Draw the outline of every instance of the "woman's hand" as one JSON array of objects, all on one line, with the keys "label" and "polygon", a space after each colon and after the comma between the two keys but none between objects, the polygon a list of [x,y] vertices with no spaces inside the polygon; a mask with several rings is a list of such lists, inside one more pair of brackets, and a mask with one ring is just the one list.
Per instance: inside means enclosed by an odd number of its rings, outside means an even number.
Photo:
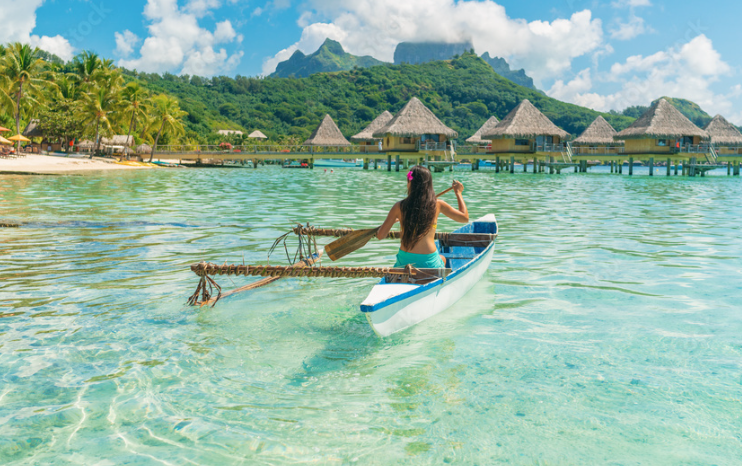
[{"label": "woman's hand", "polygon": [[456,180],[454,180],[453,185],[452,184],[453,189],[456,194],[461,194],[464,190],[464,185],[460,182]]}]

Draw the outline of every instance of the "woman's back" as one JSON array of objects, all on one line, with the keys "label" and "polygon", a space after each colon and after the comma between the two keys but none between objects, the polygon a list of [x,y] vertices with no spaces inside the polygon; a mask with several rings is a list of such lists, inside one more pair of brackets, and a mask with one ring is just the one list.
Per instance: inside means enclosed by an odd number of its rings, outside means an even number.
[{"label": "woman's back", "polygon": [[408,195],[405,199],[395,204],[390,211],[384,223],[379,227],[377,235],[379,239],[386,238],[395,222],[399,221],[401,225],[401,243],[400,250],[397,256],[397,267],[412,265],[418,268],[438,268],[444,266],[445,259],[439,255],[435,243],[435,235],[437,227],[437,218],[441,213],[456,221],[463,223],[468,223],[468,212],[462,196],[463,186],[460,182],[454,181],[453,188],[458,200],[459,209],[455,209],[445,202],[437,199],[432,182],[432,175],[428,169],[417,165],[408,174],[408,181],[407,185]]}]

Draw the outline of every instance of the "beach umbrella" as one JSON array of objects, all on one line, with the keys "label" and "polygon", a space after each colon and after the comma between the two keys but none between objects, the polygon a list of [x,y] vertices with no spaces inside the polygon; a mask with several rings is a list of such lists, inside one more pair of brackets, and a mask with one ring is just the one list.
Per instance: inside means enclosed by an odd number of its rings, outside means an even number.
[{"label": "beach umbrella", "polygon": [[7,139],[11,140],[9,141],[22,142],[31,142],[31,140],[27,138],[20,134],[18,134]]},{"label": "beach umbrella", "polygon": [[11,131],[11,130],[4,127],[0,126],[0,132],[6,132]]},{"label": "beach umbrella", "polygon": [[0,137],[0,144],[11,145],[14,143],[10,141],[9,140],[1,136]]}]

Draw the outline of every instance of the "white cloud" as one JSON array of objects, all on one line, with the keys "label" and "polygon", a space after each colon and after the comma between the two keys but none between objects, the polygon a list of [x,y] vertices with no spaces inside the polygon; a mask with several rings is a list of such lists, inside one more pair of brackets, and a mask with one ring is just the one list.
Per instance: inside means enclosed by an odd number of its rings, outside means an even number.
[{"label": "white cloud", "polygon": [[24,1],[3,1],[0,7],[0,43],[19,42],[29,44],[54,54],[67,61],[73,57],[74,49],[68,40],[60,35],[54,37],[31,35],[36,26],[36,10],[43,5],[44,0],[26,0]]},{"label": "white cloud", "polygon": [[[300,41],[264,61],[263,74],[271,74],[278,62],[286,59],[297,49],[307,53],[313,52],[327,37],[340,41],[348,52],[358,55],[370,55],[385,61],[392,61],[395,46],[401,41],[433,41],[454,42],[470,40],[479,55],[485,52],[505,58],[516,68],[524,68],[538,83],[543,79],[557,77],[570,68],[573,59],[594,51],[601,46],[603,39],[602,23],[587,10],[575,13],[568,19],[529,22],[508,17],[504,7],[491,0],[478,1],[470,0],[357,0],[351,3],[340,0],[313,0],[313,11],[303,13],[298,25],[304,28]],[[316,18],[326,18],[322,22]]]},{"label": "white cloud", "polygon": [[56,55],[65,61],[68,61],[72,59],[74,55],[74,49],[68,40],[60,35],[57,35],[53,37],[45,36],[31,35],[28,40],[28,43],[33,46]]},{"label": "white cloud", "polygon": [[649,31],[647,27],[646,27],[644,19],[632,13],[629,17],[628,21],[624,22],[618,19],[614,28],[610,30],[611,38],[619,40],[630,40]]},{"label": "white cloud", "polygon": [[123,33],[115,32],[115,38],[116,46],[115,53],[120,56],[124,57],[128,57],[134,52],[134,48],[141,40],[137,35],[126,29]]},{"label": "white cloud", "polygon": [[[603,95],[592,91],[592,86],[588,70],[584,70],[567,84],[558,81],[547,94],[551,96],[600,111],[606,111],[611,109],[620,110],[633,105],[647,105],[652,101],[662,96],[680,97],[694,101],[711,114],[717,113],[730,115],[733,110],[732,100],[742,93],[742,86],[731,87],[729,94],[717,94],[711,87],[721,77],[731,73],[731,68],[714,48],[712,41],[704,35],[699,35],[687,43],[646,57],[640,55],[629,57],[625,62],[614,64],[604,80],[621,82],[621,90],[612,94]],[[731,115],[737,123],[742,122],[742,114]]]},{"label": "white cloud", "polygon": [[547,93],[551,97],[561,100],[567,100],[573,96],[585,93],[592,89],[592,82],[590,68],[580,71],[575,78],[567,83],[562,80],[557,80]]},{"label": "white cloud", "polygon": [[241,35],[237,34],[229,20],[218,22],[213,32],[201,27],[198,20],[220,6],[220,2],[216,0],[192,0],[183,8],[179,7],[177,0],[148,0],[144,10],[144,17],[150,21],[148,28],[149,36],[144,41],[140,49],[138,58],[119,60],[119,66],[146,72],[173,72],[210,76],[231,71],[238,65],[243,52],[230,54],[223,48],[216,49],[218,45],[241,40]]}]

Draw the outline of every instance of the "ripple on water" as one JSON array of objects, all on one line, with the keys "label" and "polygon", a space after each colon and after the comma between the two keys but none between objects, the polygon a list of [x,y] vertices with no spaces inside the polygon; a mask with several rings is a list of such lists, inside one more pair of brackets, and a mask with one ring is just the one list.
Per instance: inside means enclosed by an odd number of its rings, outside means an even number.
[{"label": "ripple on water", "polygon": [[[341,170],[330,173],[263,168],[256,170],[170,170],[78,177],[4,177],[0,192],[4,218],[29,223],[22,228],[3,230],[0,247],[0,464],[275,464],[312,462],[322,464],[440,464],[546,463],[557,464],[727,464],[742,453],[739,415],[742,318],[739,313],[742,230],[735,206],[742,190],[738,180],[714,175],[703,179],[577,174],[553,176],[458,172],[473,217],[496,212],[502,230],[490,271],[472,291],[450,311],[388,339],[376,339],[358,308],[374,279],[287,280],[222,301],[214,308],[190,309],[183,304],[196,285],[187,265],[200,260],[264,263],[273,240],[298,222],[330,227],[365,227],[380,224],[389,206],[404,194],[404,172]],[[386,265],[394,259],[394,243],[374,242],[342,262],[346,265]],[[451,182],[451,173],[435,174],[437,187]],[[456,225],[442,218],[438,229],[449,232]],[[225,279],[224,288],[243,284]],[[272,263],[286,260],[278,253]]]}]

